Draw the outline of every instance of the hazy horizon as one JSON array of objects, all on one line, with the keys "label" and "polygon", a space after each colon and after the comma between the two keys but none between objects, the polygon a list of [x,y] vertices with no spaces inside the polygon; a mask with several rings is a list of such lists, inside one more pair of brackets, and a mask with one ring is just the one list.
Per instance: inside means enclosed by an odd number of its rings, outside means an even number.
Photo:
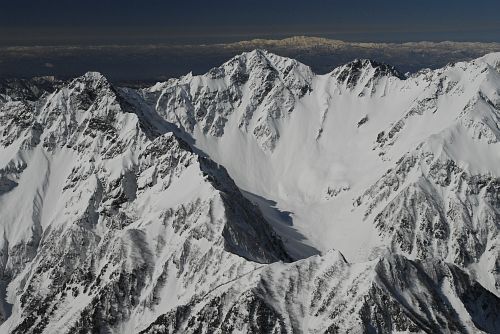
[{"label": "hazy horizon", "polygon": [[115,82],[126,84],[150,83],[180,76],[188,73],[201,74],[219,65],[240,53],[258,48],[265,49],[276,54],[296,59],[311,67],[318,74],[327,73],[337,66],[357,58],[368,58],[393,65],[403,72],[414,72],[424,68],[436,68],[444,65],[451,61],[468,60],[495,51],[500,51],[500,43],[472,43],[462,42],[440,43],[433,42],[404,44],[398,43],[379,43],[339,42],[331,39],[300,36],[281,39],[255,39],[223,43],[212,43],[208,41],[198,44],[165,44],[119,45],[115,44],[95,46],[91,45],[75,46],[32,46],[0,47],[0,77],[9,78],[29,78],[37,76],[53,75],[65,79],[77,76],[89,71],[99,71]]},{"label": "hazy horizon", "polygon": [[277,40],[294,36],[312,36],[345,41],[349,44],[340,49],[332,49],[323,45],[295,50],[294,46],[265,46],[272,52],[299,60],[321,74],[345,62],[362,57],[389,63],[405,71],[415,71],[425,67],[435,68],[449,61],[467,60],[492,51],[500,51],[496,44],[483,44],[475,50],[457,45],[430,50],[419,45],[415,50],[399,45],[382,46],[376,49],[361,48],[351,45],[359,42],[374,43],[397,43],[427,41],[437,43],[442,41],[500,43],[500,1],[480,0],[474,3],[464,0],[455,1],[451,4],[427,0],[414,3],[389,0],[378,2],[363,0],[355,2],[313,0],[309,1],[287,0],[237,2],[226,0],[178,2],[174,1],[90,0],[83,2],[60,0],[45,2],[30,0],[10,1],[0,0],[0,78],[49,75],[72,77],[91,70],[100,71],[117,82],[164,80],[191,72],[202,73],[240,53],[252,49],[252,45],[225,47],[226,44],[257,39]]}]

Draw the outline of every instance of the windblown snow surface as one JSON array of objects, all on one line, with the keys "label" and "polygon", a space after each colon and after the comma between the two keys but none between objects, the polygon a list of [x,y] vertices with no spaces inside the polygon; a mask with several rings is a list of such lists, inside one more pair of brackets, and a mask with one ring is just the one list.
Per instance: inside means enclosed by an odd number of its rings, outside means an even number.
[{"label": "windblown snow surface", "polygon": [[307,65],[260,50],[239,55],[202,76],[187,75],[138,90],[114,87],[102,74],[92,72],[64,83],[51,78],[3,82],[0,91],[0,333],[489,333],[500,333],[500,237],[500,53],[406,76],[392,66],[368,60],[355,60],[324,75],[315,75]]}]

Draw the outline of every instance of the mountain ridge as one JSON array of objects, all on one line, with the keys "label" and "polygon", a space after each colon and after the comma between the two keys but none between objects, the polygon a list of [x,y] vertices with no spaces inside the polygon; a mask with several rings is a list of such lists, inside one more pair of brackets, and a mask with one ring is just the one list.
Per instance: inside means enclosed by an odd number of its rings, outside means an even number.
[{"label": "mountain ridge", "polygon": [[202,76],[189,75],[139,90],[115,87],[102,75],[92,71],[30,101],[32,94],[5,93],[0,105],[2,139],[0,147],[0,209],[2,213],[1,277],[2,299],[0,331],[11,333],[69,332],[156,333],[241,332],[253,333],[416,332],[496,333],[500,330],[498,283],[498,219],[500,213],[496,147],[499,130],[500,53],[406,77],[389,65],[358,59],[325,75],[315,75],[307,65],[263,51],[253,51],[236,57]]},{"label": "mountain ridge", "polygon": [[[421,160],[428,154],[457,162],[469,179],[490,171],[497,175],[495,160],[497,156],[491,149],[498,135],[498,68],[500,53],[485,56],[470,62],[452,63],[439,70],[425,70],[407,77],[388,65],[358,60],[339,67],[326,75],[312,75],[306,83],[310,89],[304,96],[296,91],[293,98],[294,106],[285,113],[275,111],[272,104],[257,100],[252,103],[242,98],[226,103],[215,103],[220,110],[215,109],[208,119],[196,110],[205,103],[203,96],[197,93],[198,86],[190,86],[193,100],[188,104],[169,104],[162,101],[176,101],[174,91],[162,90],[162,97],[154,101],[158,113],[191,134],[197,147],[225,166],[243,190],[274,201],[282,211],[292,212],[297,229],[321,250],[326,250],[333,238],[342,252],[350,259],[358,258],[348,239],[340,240],[334,234],[344,229],[338,223],[328,227],[329,216],[340,217],[345,216],[343,226],[355,220],[364,221],[373,219],[370,211],[353,215],[351,211],[358,211],[357,198],[397,162],[424,142],[427,153],[422,154]],[[201,75],[206,82],[204,94],[216,95],[208,103],[213,103],[222,92],[229,91],[234,87],[221,85],[211,86],[209,77]],[[249,118],[257,120],[267,128],[266,132],[249,131],[236,125]],[[216,135],[197,127],[209,121],[216,121],[221,114],[224,118]],[[322,232],[310,233],[312,229],[310,210],[325,210],[318,218],[325,221],[317,226]],[[360,244],[384,245],[382,241],[368,241],[383,232],[377,230],[366,232],[366,238]],[[269,93],[275,99],[288,84],[281,80]],[[494,243],[498,243],[497,228],[494,224],[490,229]],[[462,139],[463,146],[452,145],[451,135]],[[142,91],[146,98],[150,92],[154,96],[159,85]],[[246,103],[251,104],[254,115],[248,116]],[[357,229],[372,228],[363,223],[359,223]],[[176,80],[165,83],[176,88]],[[183,79],[183,85],[192,81],[190,77]],[[335,215],[331,208],[339,203]],[[498,277],[494,281],[489,286],[498,285]],[[359,259],[367,259],[371,255],[365,254]],[[493,247],[493,258],[498,247]],[[357,138],[350,142],[344,138]],[[345,234],[352,237],[353,230]],[[431,122],[426,127],[424,119]],[[352,147],[345,148],[344,141]],[[324,235],[323,242],[317,236]],[[234,131],[238,126],[242,131]],[[488,270],[494,270],[495,264]]]}]

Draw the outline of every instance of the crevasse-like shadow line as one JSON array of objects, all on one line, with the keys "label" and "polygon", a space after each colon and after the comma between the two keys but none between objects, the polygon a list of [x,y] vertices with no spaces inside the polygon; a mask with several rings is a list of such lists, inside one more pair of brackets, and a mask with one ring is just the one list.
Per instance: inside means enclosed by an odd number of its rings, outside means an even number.
[{"label": "crevasse-like shadow line", "polygon": [[250,192],[239,189],[245,197],[253,203],[258,206],[265,218],[276,232],[280,236],[284,243],[287,251],[295,260],[303,259],[312,256],[320,254],[320,251],[309,244],[307,238],[294,227],[293,221],[292,212],[280,210],[277,206],[277,202],[265,198]]}]

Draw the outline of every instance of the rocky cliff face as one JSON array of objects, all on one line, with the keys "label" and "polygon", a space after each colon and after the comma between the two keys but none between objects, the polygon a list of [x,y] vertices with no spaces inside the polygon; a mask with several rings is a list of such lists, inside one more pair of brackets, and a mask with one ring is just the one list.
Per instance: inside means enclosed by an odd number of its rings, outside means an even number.
[{"label": "rocky cliff face", "polygon": [[147,99],[154,102],[160,115],[169,121],[177,124],[187,131],[192,132],[197,124],[203,133],[218,137],[223,136],[226,124],[230,116],[237,117],[238,121],[238,128],[252,136],[264,150],[272,150],[280,136],[279,130],[275,123],[275,119],[286,119],[299,99],[310,91],[310,86],[313,74],[308,67],[294,60],[280,57],[261,50],[257,50],[252,52],[243,54],[232,59],[218,68],[213,69],[205,75],[194,77],[190,75],[158,84],[144,91]]},{"label": "rocky cliff face", "polygon": [[176,286],[170,292],[189,297],[264,263],[289,259],[280,241],[256,208],[242,196],[224,168],[194,153],[186,143],[178,139],[161,124],[147,124],[147,118],[125,110],[134,106],[126,101],[126,92],[119,92],[97,73],[88,73],[51,94],[41,103],[17,109],[17,102],[7,103],[2,109],[4,147],[1,153],[9,157],[1,171],[3,183],[1,208],[3,229],[2,279],[9,284],[8,298],[15,307],[6,325],[13,332],[61,332],[75,330],[109,330],[129,319],[136,312],[153,309],[162,298],[163,291]]},{"label": "rocky cliff face", "polygon": [[[372,252],[363,252],[362,247],[371,248],[375,253],[389,245],[390,250],[420,259],[441,258],[466,268],[498,296],[499,280],[498,272],[499,252],[497,188],[500,158],[496,150],[500,133],[500,91],[499,54],[491,54],[470,62],[454,63],[436,71],[424,70],[408,76],[401,74],[392,66],[368,60],[357,60],[342,66],[323,76],[307,75],[307,68],[289,72],[294,79],[280,82],[288,87],[306,78],[308,92],[304,96],[297,90],[290,89],[295,101],[293,111],[285,118],[277,117],[263,101],[257,109],[268,111],[266,119],[282,134],[274,142],[272,152],[260,146],[262,136],[231,131],[234,120],[230,117],[219,140],[199,130],[202,122],[193,119],[193,127],[186,129],[195,140],[195,145],[226,166],[238,185],[250,192],[275,201],[281,210],[293,213],[298,230],[311,239],[314,246],[326,250],[335,246],[354,261],[370,259]],[[216,101],[221,88],[207,75],[183,79],[192,82],[204,82]],[[155,99],[151,105],[173,122],[173,110]],[[244,85],[250,86],[263,75],[252,67],[247,67],[245,76],[254,78]],[[159,84],[141,93],[150,97],[163,85]],[[281,64],[290,60],[269,56],[269,62]],[[365,235],[356,242],[348,242],[356,234]],[[234,59],[251,59],[252,52]],[[233,106],[232,113],[238,115],[239,109]],[[373,234],[380,236],[374,241]]]},{"label": "rocky cliff face", "polygon": [[437,333],[460,332],[494,332],[498,330],[500,304],[498,298],[473,281],[457,267],[433,260],[422,262],[411,261],[402,256],[388,255],[368,263],[348,264],[339,252],[330,252],[320,257],[314,257],[291,264],[273,264],[260,271],[254,272],[240,282],[236,282],[204,297],[204,301],[197,301],[181,306],[157,319],[142,333],[191,333],[206,332],[223,333],[227,332],[262,333],[358,333],[422,332]]},{"label": "rocky cliff face", "polygon": [[323,76],[315,76],[306,65],[261,50],[240,55],[202,76],[189,75],[141,90],[114,87],[100,73],[88,73],[71,81],[0,83],[0,295],[1,333],[392,333],[405,332],[452,333],[500,333],[499,264],[499,157],[498,153],[500,77],[498,55],[405,76],[389,65],[358,59]]}]

